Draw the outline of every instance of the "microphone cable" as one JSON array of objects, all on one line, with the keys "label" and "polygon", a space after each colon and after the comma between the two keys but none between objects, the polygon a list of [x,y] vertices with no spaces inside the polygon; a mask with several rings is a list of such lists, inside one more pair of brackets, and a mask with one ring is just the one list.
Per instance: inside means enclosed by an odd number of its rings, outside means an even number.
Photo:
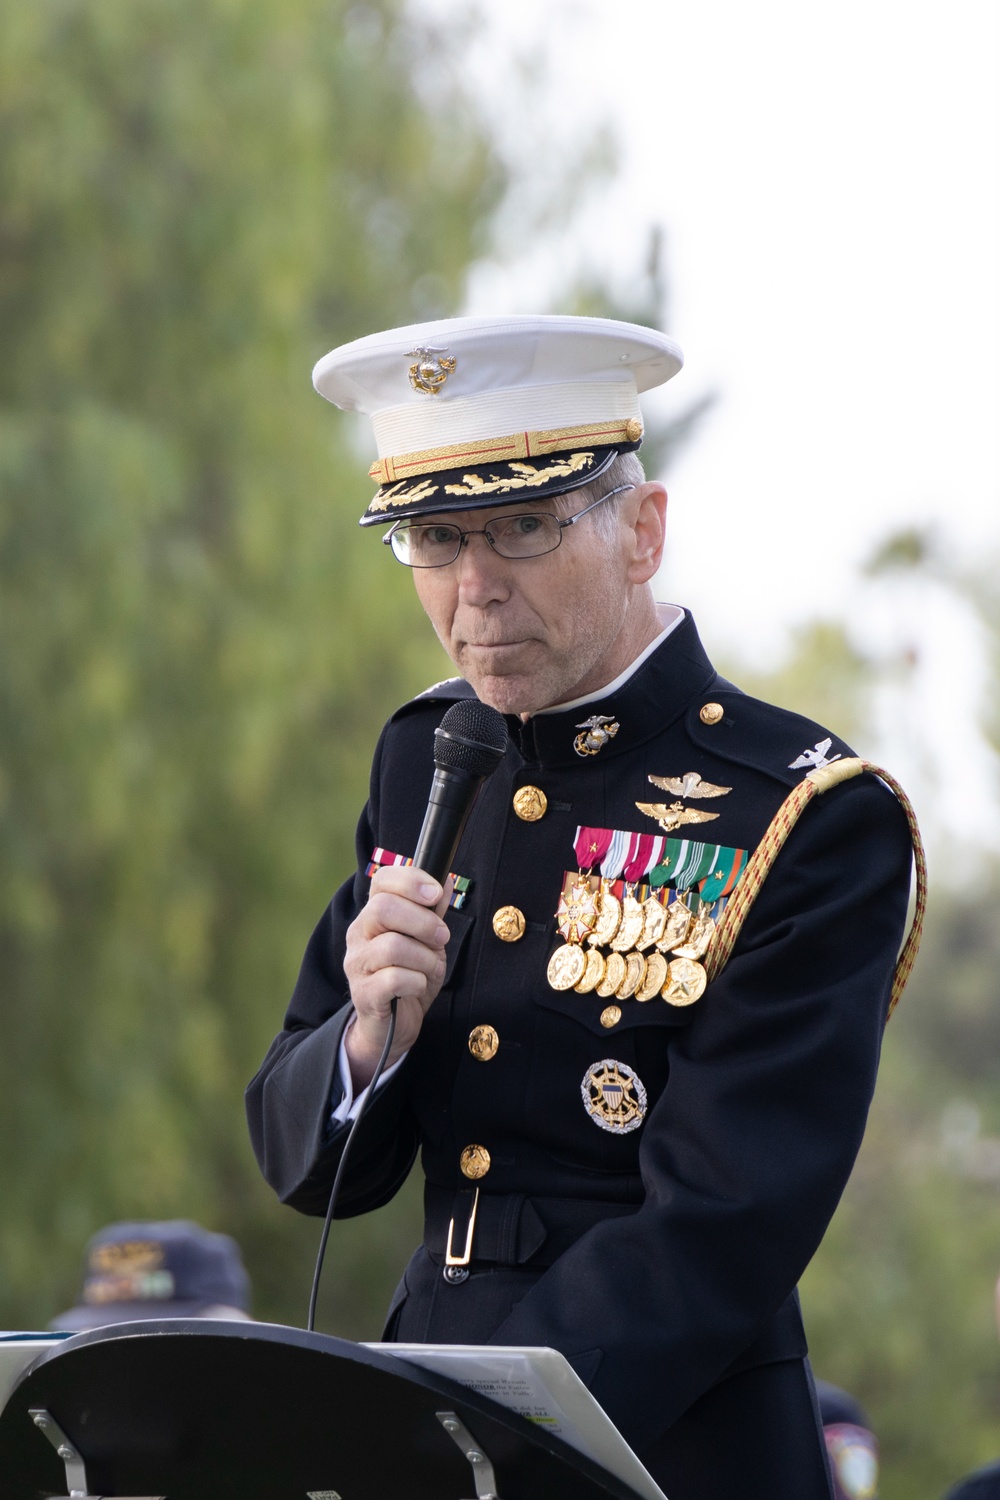
[{"label": "microphone cable", "polygon": [[391,1049],[395,1031],[398,997],[393,996],[391,1000],[387,1034],[381,1055],[344,1145],[332,1186],[315,1266],[310,1296],[306,1328],[310,1333],[315,1331],[315,1317],[319,1285],[328,1239],[346,1163],[356,1134],[378,1085]]}]

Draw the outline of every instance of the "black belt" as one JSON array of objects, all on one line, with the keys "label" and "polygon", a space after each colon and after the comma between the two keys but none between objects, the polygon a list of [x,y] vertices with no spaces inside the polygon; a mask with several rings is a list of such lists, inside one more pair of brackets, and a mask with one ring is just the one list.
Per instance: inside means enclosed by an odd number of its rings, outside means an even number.
[{"label": "black belt", "polygon": [[424,1194],[425,1218],[424,1243],[433,1257],[455,1267],[482,1263],[510,1267],[525,1265],[542,1268],[554,1263],[571,1245],[599,1221],[630,1216],[638,1211],[638,1205],[610,1201],[528,1196],[523,1194],[491,1195],[474,1188],[454,1190],[426,1183]]}]

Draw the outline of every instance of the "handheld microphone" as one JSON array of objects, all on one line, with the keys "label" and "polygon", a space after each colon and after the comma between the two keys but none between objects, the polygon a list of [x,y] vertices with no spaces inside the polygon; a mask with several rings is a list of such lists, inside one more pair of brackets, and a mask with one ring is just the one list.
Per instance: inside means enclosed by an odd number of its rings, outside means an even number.
[{"label": "handheld microphone", "polygon": [[[435,771],[425,814],[412,863],[443,885],[448,877],[454,856],[482,783],[498,766],[506,748],[508,730],[500,712],[474,698],[456,702],[445,714],[435,734]],[[314,1331],[319,1284],[327,1243],[347,1159],[354,1139],[386,1065],[394,1037],[397,1000],[391,1000],[389,1022],[383,1050],[360,1107],[345,1141],[331,1190],[312,1281],[306,1327]]]},{"label": "handheld microphone", "polygon": [[435,733],[434,756],[435,770],[426,811],[412,863],[442,884],[447,878],[456,851],[481,785],[497,768],[506,748],[507,730],[503,717],[496,709],[475,699],[464,699],[449,708]]}]

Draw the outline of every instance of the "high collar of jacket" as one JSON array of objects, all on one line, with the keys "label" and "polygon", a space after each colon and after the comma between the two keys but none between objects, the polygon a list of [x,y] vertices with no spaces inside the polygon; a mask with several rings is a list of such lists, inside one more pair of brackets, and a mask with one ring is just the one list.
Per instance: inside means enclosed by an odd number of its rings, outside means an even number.
[{"label": "high collar of jacket", "polygon": [[[578,766],[593,758],[603,762],[631,751],[660,732],[685,712],[686,708],[716,680],[717,675],[702,646],[693,618],[688,611],[683,621],[621,687],[603,697],[565,711],[552,711],[529,718],[526,722],[513,715],[506,716],[510,738],[526,762],[546,766]],[[574,746],[587,731],[585,722],[598,716],[619,727],[592,756],[582,755]]]}]

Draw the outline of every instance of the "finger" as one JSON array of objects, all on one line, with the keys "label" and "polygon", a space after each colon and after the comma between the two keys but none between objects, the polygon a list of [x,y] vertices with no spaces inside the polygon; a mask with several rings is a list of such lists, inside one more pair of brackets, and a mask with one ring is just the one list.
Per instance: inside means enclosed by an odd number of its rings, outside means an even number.
[{"label": "finger", "polygon": [[[430,976],[437,975],[444,966],[445,958],[443,950],[439,947],[432,948],[417,942],[405,935],[393,932],[386,932],[364,945],[363,949],[351,955],[352,960],[356,958],[359,975],[373,975],[389,968],[399,968]],[[354,968],[353,962],[347,967]]]},{"label": "finger", "polygon": [[454,890],[454,877],[450,874],[445,881],[442,895],[439,901],[434,905],[434,910],[439,917],[444,918],[445,914],[449,907]]},{"label": "finger", "polygon": [[441,884],[421,870],[408,866],[385,866],[376,870],[371,882],[371,890],[373,894],[382,892],[396,894],[423,906],[434,906],[442,896]]},{"label": "finger", "polygon": [[447,943],[450,933],[446,924],[435,911],[398,895],[379,892],[373,895],[357,919],[358,930],[370,941],[383,932],[398,932],[409,936],[430,947],[442,947]]}]

